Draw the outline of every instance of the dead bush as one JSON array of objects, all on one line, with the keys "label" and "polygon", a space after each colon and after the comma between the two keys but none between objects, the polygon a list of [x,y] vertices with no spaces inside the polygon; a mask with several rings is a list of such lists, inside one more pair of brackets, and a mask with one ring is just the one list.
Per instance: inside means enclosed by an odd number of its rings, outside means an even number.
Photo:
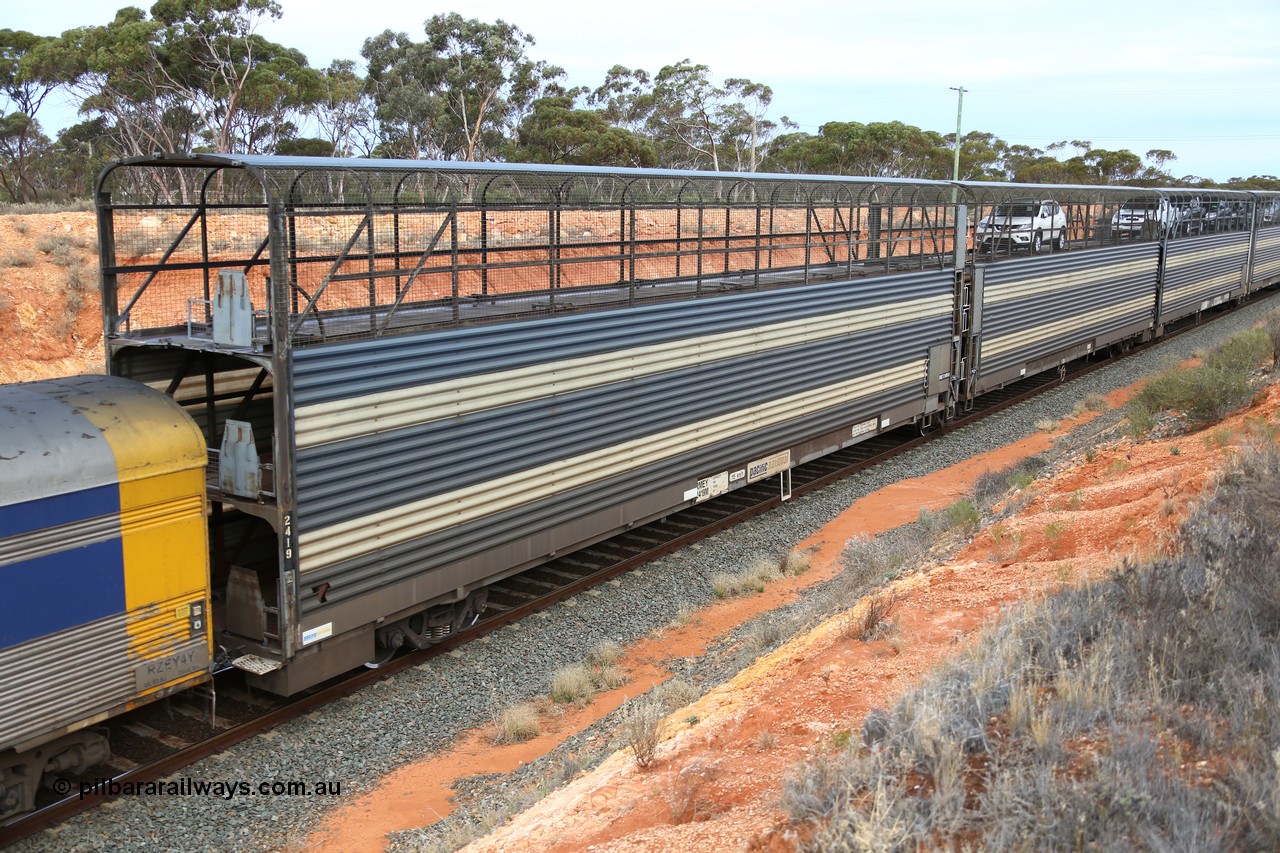
[{"label": "dead bush", "polygon": [[35,253],[28,249],[13,249],[0,254],[0,268],[19,267],[31,267],[35,260]]},{"label": "dead bush", "polygon": [[696,759],[678,770],[670,767],[662,786],[662,793],[668,805],[672,823],[679,824],[704,820],[718,808],[714,799],[710,797],[706,789],[719,774],[715,765],[700,759]]},{"label": "dead bush", "polygon": [[648,768],[654,761],[658,747],[662,740],[665,728],[664,723],[665,714],[661,706],[656,702],[646,698],[636,700],[628,706],[623,715],[621,727],[621,735],[625,746],[631,750],[637,765],[642,768]]},{"label": "dead bush", "polygon": [[897,608],[901,597],[891,592],[883,592],[866,598],[863,603],[849,612],[842,634],[847,638],[866,642],[882,638],[892,629],[890,618]]}]

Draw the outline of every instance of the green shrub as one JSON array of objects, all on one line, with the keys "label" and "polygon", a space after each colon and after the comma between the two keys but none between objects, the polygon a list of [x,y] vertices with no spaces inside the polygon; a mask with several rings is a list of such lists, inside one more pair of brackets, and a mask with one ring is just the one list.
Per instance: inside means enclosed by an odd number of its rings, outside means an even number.
[{"label": "green shrub", "polygon": [[1024,489],[1034,481],[1048,464],[1048,459],[1039,455],[1032,455],[1004,469],[985,472],[975,480],[973,499],[980,510],[987,510],[1007,496],[1013,489]]},{"label": "green shrub", "polygon": [[1280,367],[1280,311],[1268,313],[1263,322],[1263,327],[1268,337],[1271,350],[1272,368]]},{"label": "green shrub", "polygon": [[961,498],[946,508],[945,513],[948,522],[952,528],[957,528],[967,531],[977,530],[981,520],[981,513],[971,498]]},{"label": "green shrub", "polygon": [[1132,433],[1139,436],[1150,432],[1142,427],[1153,422],[1158,412],[1171,411],[1183,413],[1192,427],[1199,427],[1214,422],[1246,405],[1253,397],[1252,372],[1274,353],[1267,331],[1257,328],[1236,335],[1209,351],[1198,365],[1191,367],[1174,367],[1152,379],[1135,397],[1128,409]]}]

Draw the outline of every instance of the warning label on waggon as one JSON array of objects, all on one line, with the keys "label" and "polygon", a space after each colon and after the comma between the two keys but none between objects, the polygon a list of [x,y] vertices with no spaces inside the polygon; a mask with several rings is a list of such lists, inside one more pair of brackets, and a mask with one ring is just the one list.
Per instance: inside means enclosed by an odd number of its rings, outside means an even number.
[{"label": "warning label on waggon", "polygon": [[729,482],[729,475],[727,471],[698,481],[696,501],[702,501],[722,494],[728,490]]}]

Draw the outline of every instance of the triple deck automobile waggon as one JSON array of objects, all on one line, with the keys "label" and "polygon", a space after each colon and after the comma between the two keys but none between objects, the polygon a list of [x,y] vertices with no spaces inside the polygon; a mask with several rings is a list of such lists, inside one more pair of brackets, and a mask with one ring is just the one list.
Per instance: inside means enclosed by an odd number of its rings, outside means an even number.
[{"label": "triple deck automobile waggon", "polygon": [[[486,608],[486,585],[579,547],[765,478],[787,496],[792,466],[902,425],[942,422],[990,389],[1082,356],[1160,335],[1168,323],[1247,296],[1280,280],[1279,194],[666,171],[175,153],[118,162],[103,171],[97,190],[107,374],[0,387],[0,772],[0,816],[30,808],[40,779],[85,768],[110,750],[93,723],[238,666],[261,688],[287,696],[404,646],[424,646],[465,628]],[[1241,210],[1241,216],[1203,218],[1196,230],[1114,228],[1119,211],[1189,207]],[[1001,240],[980,239],[976,224],[998,222]],[[1041,212],[1051,233],[1035,234]]]}]

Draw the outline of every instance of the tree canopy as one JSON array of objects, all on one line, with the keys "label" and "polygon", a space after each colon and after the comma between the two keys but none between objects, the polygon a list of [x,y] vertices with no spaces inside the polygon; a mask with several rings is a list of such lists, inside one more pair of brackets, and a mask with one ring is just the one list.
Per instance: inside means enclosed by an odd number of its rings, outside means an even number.
[{"label": "tree canopy", "polygon": [[[126,6],[108,24],[74,27],[56,36],[0,29],[0,193],[11,202],[87,195],[95,173],[110,159],[167,150],[388,157],[826,174],[945,179],[952,175],[956,138],[900,122],[831,121],[808,134],[785,118],[770,119],[774,93],[769,85],[743,78],[716,79],[709,66],[684,58],[653,72],[614,65],[597,88],[565,88],[563,69],[533,56],[535,38],[509,22],[473,20],[452,12],[426,18],[420,37],[388,30],[365,38],[359,59],[338,59],[324,69],[312,68],[303,52],[260,36],[261,24],[283,16],[277,0],[158,0],[148,11]],[[1213,182],[1198,176],[1173,177],[1176,154],[1164,148],[1138,153],[1097,148],[1087,140],[1061,140],[1042,149],[1006,142],[990,132],[973,130],[958,140],[961,179],[1049,183],[1213,186]],[[83,120],[50,139],[36,118],[43,103],[57,90],[77,101]],[[1231,179],[1226,186],[1277,189],[1280,179],[1266,175]]]}]

